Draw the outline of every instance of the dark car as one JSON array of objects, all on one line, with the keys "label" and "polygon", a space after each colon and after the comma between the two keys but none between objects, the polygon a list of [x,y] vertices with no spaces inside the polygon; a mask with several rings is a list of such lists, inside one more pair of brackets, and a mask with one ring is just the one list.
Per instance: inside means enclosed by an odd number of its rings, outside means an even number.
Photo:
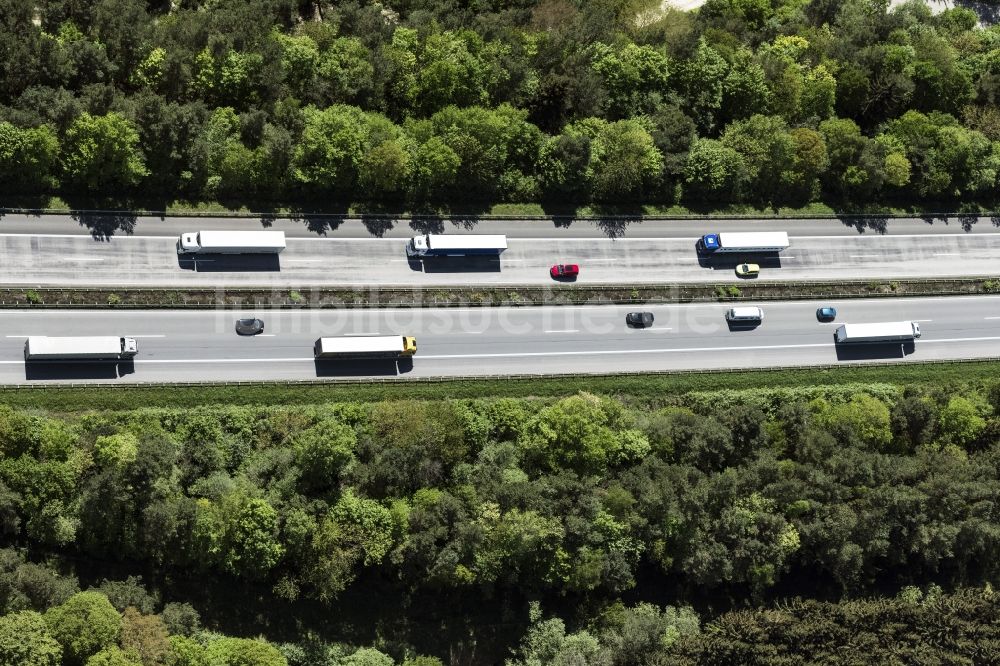
[{"label": "dark car", "polygon": [[550,270],[550,276],[554,279],[575,279],[579,274],[579,265],[575,264],[559,264],[551,266]]},{"label": "dark car", "polygon": [[816,314],[818,320],[824,322],[834,321],[836,317],[837,313],[836,309],[832,307],[822,307],[817,309]]},{"label": "dark car", "polygon": [[626,323],[630,326],[640,328],[650,327],[654,321],[654,315],[650,312],[631,312],[626,315]]},{"label": "dark car", "polygon": [[261,319],[253,318],[237,319],[235,326],[237,334],[242,335],[256,335],[262,333],[264,329],[264,323]]}]

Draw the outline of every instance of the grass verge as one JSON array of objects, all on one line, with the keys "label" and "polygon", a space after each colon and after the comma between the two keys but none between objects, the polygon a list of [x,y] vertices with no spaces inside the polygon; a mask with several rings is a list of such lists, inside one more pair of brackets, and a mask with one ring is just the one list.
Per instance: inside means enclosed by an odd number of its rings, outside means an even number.
[{"label": "grass verge", "polygon": [[472,287],[338,289],[334,288],[266,289],[74,289],[48,288],[28,289],[0,288],[0,307],[111,308],[256,308],[282,309],[386,307],[513,306],[682,303],[697,302],[731,302],[827,298],[853,298],[899,296],[967,295],[1000,293],[1000,278],[957,278],[947,279],[791,282],[759,282],[639,285],[588,285]]},{"label": "grass verge", "polygon": [[232,385],[136,386],[59,387],[55,386],[0,387],[0,403],[14,407],[44,409],[56,412],[133,409],[143,407],[194,407],[202,405],[294,405],[330,402],[499,397],[561,397],[582,390],[621,397],[634,402],[654,402],[663,397],[695,391],[834,385],[876,382],[900,385],[932,385],[940,387],[996,380],[1000,371],[1000,360],[928,363],[902,363],[837,367],[789,368],[753,371],[691,372],[597,376],[572,376],[438,380],[392,380],[381,382],[306,383],[294,384],[270,383]]},{"label": "grass verge", "polygon": [[796,207],[764,207],[748,204],[729,204],[721,206],[691,206],[676,204],[557,204],[537,202],[493,203],[468,203],[415,210],[379,208],[361,203],[332,203],[328,201],[276,201],[247,199],[239,203],[205,200],[197,201],[132,198],[123,200],[96,199],[68,201],[57,196],[26,197],[7,197],[5,210],[74,213],[85,211],[128,211],[133,214],[163,214],[180,216],[231,215],[254,217],[298,217],[304,215],[403,217],[418,216],[467,218],[512,217],[570,217],[574,218],[645,217],[744,217],[757,219],[795,217],[826,217],[849,215],[934,217],[960,215],[991,215],[1000,208],[1000,201],[924,201],[916,205],[901,202],[863,205],[848,207],[829,202],[815,202]]}]

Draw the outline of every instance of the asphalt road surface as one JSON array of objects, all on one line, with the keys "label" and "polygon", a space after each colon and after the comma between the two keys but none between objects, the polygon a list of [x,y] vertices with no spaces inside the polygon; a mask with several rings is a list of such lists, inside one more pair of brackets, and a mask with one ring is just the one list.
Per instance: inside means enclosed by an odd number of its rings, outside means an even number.
[{"label": "asphalt road surface", "polygon": [[298,219],[279,218],[189,217],[180,216],[162,217],[136,216],[131,214],[79,213],[71,215],[35,215],[0,213],[0,233],[82,235],[102,240],[131,235],[176,237],[185,232],[206,229],[232,230],[263,229],[283,230],[288,237],[311,238],[406,238],[418,233],[453,233],[504,234],[517,238],[646,238],[695,237],[715,231],[786,231],[795,236],[834,236],[981,233],[1000,233],[1000,218],[969,216],[958,217],[930,216],[923,218],[891,218],[879,216],[845,216],[839,219],[649,219],[611,218],[603,220],[560,218],[545,220],[501,220],[470,217],[444,220],[421,219],[416,221],[324,215]]},{"label": "asphalt road surface", "polygon": [[[531,374],[604,373],[690,369],[725,369],[886,361],[903,362],[998,356],[1000,337],[1000,296],[912,299],[874,299],[833,302],[762,303],[766,318],[756,328],[730,329],[724,320],[725,304],[651,306],[656,319],[652,328],[637,330],[625,327],[626,306],[394,310],[314,310],[265,312],[203,311],[3,311],[5,333],[0,338],[0,383],[79,381],[114,382],[176,382],[281,380],[356,377],[414,377]],[[80,364],[23,362],[23,345],[27,335],[114,335],[138,337],[139,353],[133,362]],[[409,362],[380,361],[314,362],[311,347],[318,336],[395,334],[416,336],[419,353]],[[833,332],[840,323],[919,320],[924,337],[911,344],[834,345]],[[235,335],[234,319],[252,314],[265,320],[265,334],[250,338]],[[816,320],[815,309],[828,304],[839,309],[838,321],[827,325]]]},{"label": "asphalt road surface", "polygon": [[291,238],[281,255],[176,255],[175,237],[124,236],[100,243],[85,236],[54,234],[0,234],[1,283],[10,285],[142,287],[146,286],[219,287],[400,286],[552,284],[547,270],[554,262],[580,263],[580,284],[699,282],[738,281],[733,269],[737,262],[750,260],[762,265],[761,280],[854,279],[996,275],[1000,253],[1000,233],[957,233],[945,234],[790,236],[791,246],[780,255],[727,254],[703,260],[694,250],[697,237],[661,238],[509,238],[509,249],[497,257],[443,257],[415,260],[406,257],[404,239]]}]

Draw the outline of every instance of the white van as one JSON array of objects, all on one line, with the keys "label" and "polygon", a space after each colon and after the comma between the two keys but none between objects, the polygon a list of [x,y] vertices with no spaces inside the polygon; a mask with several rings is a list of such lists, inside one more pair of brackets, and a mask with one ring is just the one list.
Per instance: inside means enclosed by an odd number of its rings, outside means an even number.
[{"label": "white van", "polygon": [[734,322],[760,322],[763,318],[763,312],[761,308],[757,307],[734,307],[727,311],[725,317],[727,321]]}]

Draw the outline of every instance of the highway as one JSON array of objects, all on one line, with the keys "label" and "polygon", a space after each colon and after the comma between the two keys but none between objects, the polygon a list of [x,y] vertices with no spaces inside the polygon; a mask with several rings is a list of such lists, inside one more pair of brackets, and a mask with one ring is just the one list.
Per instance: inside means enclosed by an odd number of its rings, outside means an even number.
[{"label": "highway", "polygon": [[[762,303],[766,319],[756,328],[730,330],[723,318],[726,304],[667,305],[648,308],[657,316],[653,328],[636,330],[624,326],[625,306],[432,309],[310,310],[265,312],[203,311],[93,311],[13,310],[0,313],[6,323],[0,342],[0,383],[107,382],[165,382],[307,380],[320,378],[429,377],[523,374],[606,373],[700,369],[732,369],[895,360],[901,362],[1000,356],[1000,296],[912,299],[874,299],[827,302]],[[23,345],[27,335],[117,335],[138,337],[139,354],[133,362],[102,364],[23,363]],[[414,360],[397,365],[394,361],[314,362],[311,347],[317,337],[350,334],[403,334],[416,336],[419,350]],[[832,334],[838,324],[894,320],[919,320],[924,336],[913,344],[835,346]],[[241,339],[233,330],[234,319],[251,313],[266,320],[265,335]],[[837,323],[818,323],[814,312],[819,305],[834,305],[840,310]]]},{"label": "highway", "polygon": [[281,255],[222,255],[177,257],[174,236],[117,236],[103,242],[78,234],[0,234],[0,261],[4,268],[0,284],[13,285],[83,287],[88,286],[139,287],[159,286],[215,288],[238,287],[302,288],[314,286],[410,286],[417,287],[551,284],[547,268],[557,262],[581,264],[580,284],[613,284],[738,281],[732,269],[738,261],[752,260],[762,264],[761,280],[913,278],[996,275],[999,271],[1000,233],[962,233],[932,234],[790,236],[791,247],[778,256],[723,255],[705,261],[695,251],[697,236],[662,238],[508,238],[509,249],[499,257],[454,257],[408,260],[402,238],[291,238]]}]

